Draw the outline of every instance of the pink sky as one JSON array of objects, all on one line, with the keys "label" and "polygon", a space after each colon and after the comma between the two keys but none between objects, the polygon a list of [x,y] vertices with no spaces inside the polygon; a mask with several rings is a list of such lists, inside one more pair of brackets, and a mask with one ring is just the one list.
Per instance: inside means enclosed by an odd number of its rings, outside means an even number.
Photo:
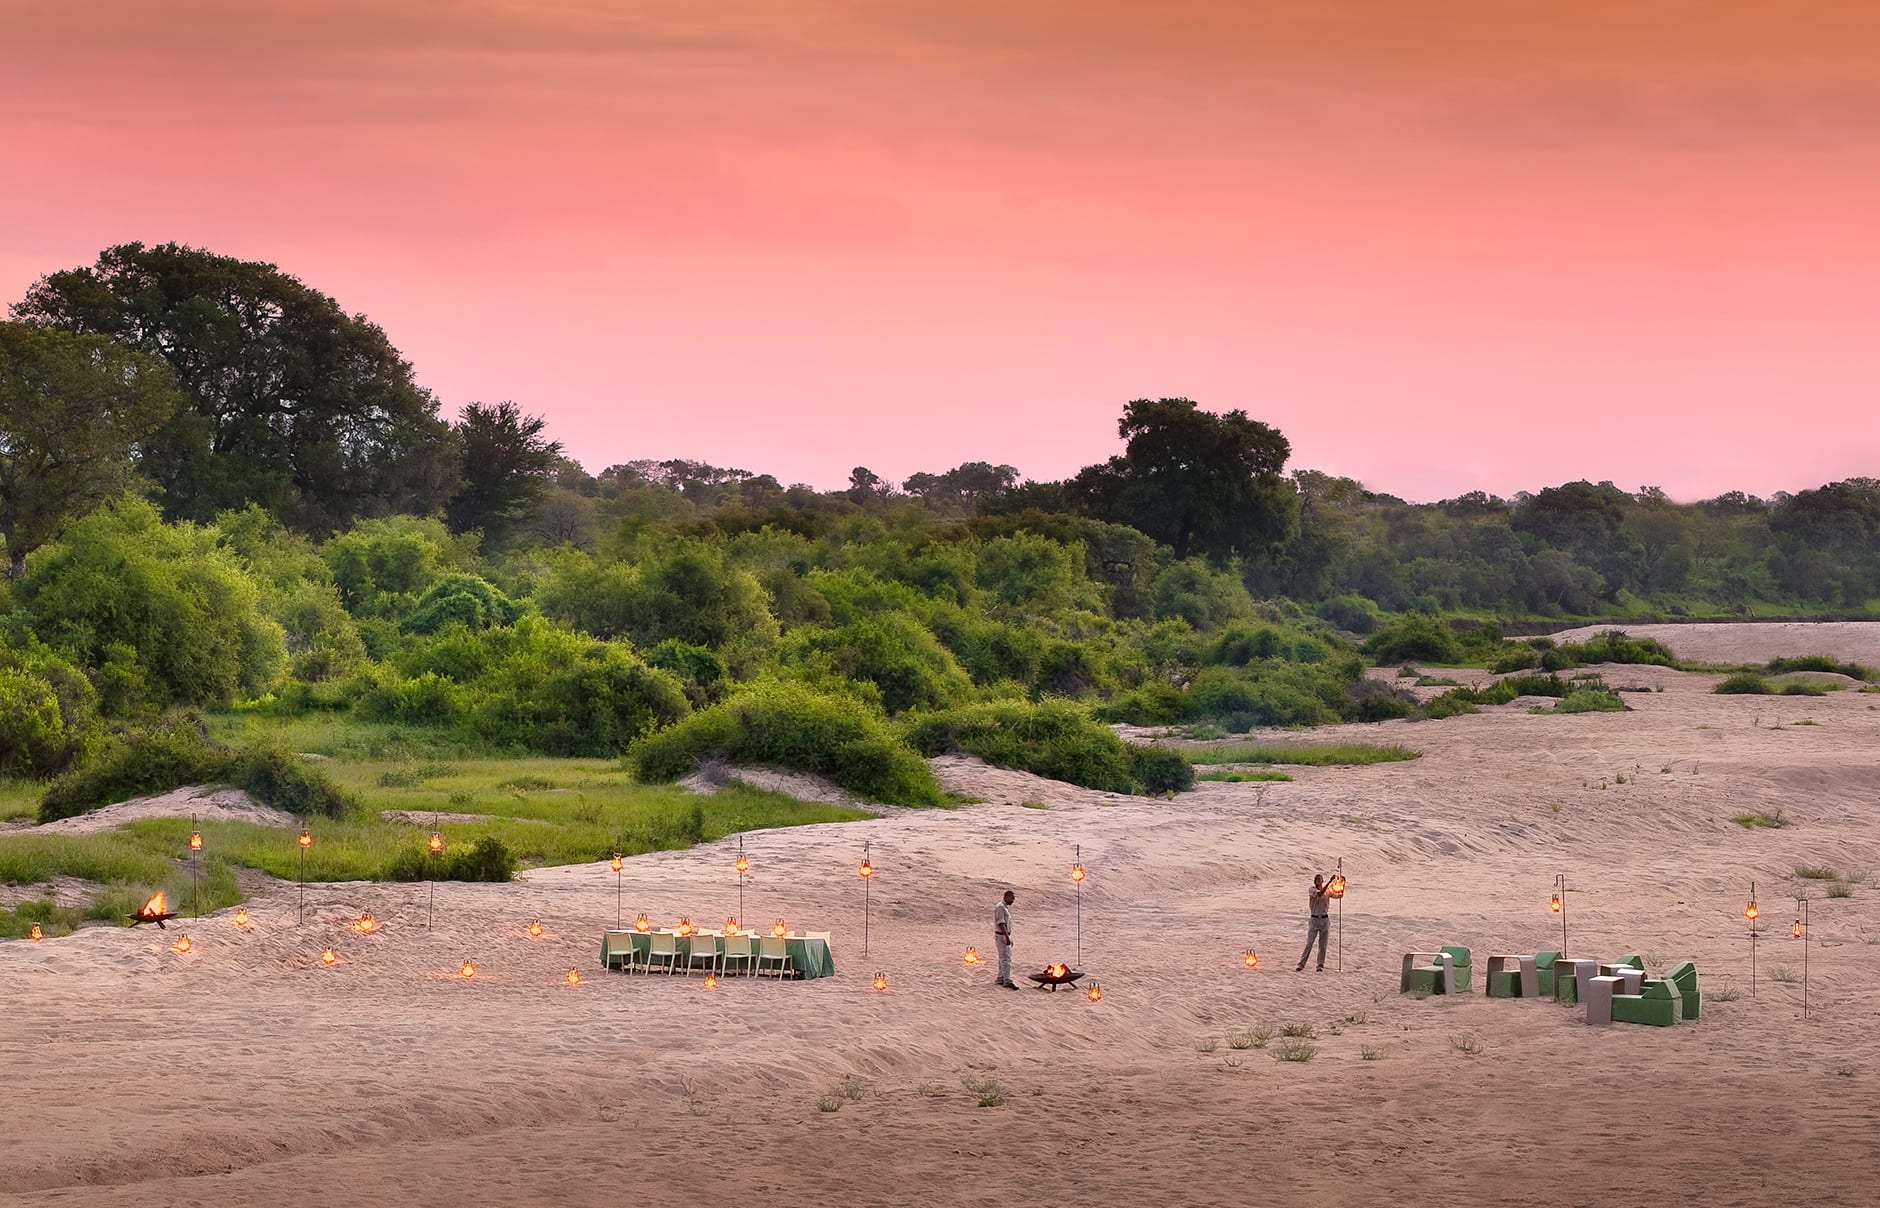
[{"label": "pink sky", "polygon": [[684,456],[834,487],[859,463],[893,479],[984,458],[1052,479],[1117,451],[1116,416],[1131,397],[1181,394],[1274,423],[1294,442],[1294,465],[1332,471],[1412,499],[1531,489],[1583,476],[1695,498],[1735,487],[1762,494],[1880,470],[1880,69],[1880,9],[1800,0],[1262,0],[952,0],[565,0],[552,4],[302,0],[0,0],[0,301],[115,242],[176,240],[277,264],[382,324],[445,404],[516,399],[592,470],[630,458]]}]

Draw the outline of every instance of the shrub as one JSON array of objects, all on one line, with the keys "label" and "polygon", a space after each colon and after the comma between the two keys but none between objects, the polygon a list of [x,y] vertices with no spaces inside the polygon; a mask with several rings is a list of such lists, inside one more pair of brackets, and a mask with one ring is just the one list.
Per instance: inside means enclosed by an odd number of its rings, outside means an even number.
[{"label": "shrub", "polygon": [[1341,595],[1325,600],[1317,606],[1316,613],[1320,618],[1341,629],[1362,635],[1371,634],[1378,628],[1378,616],[1374,605],[1365,597],[1354,595]]},{"label": "shrub", "polygon": [[882,720],[857,701],[819,694],[804,685],[772,681],[753,686],[660,732],[641,737],[628,751],[627,764],[639,778],[649,781],[672,781],[690,772],[699,762],[712,757],[735,763],[770,765],[822,775],[862,796],[887,803],[914,806],[938,805],[944,800],[938,785],[920,758],[900,743]]},{"label": "shrub", "polygon": [[1715,687],[1712,692],[1720,694],[1755,694],[1764,695],[1773,693],[1771,685],[1759,675],[1752,673],[1739,673],[1730,676]]},{"label": "shrub", "polygon": [[509,882],[518,867],[517,859],[500,839],[487,835],[478,838],[471,846],[453,848],[434,858],[424,846],[403,850],[394,857],[384,872],[384,879],[405,882],[429,880],[476,882]]},{"label": "shrub", "polygon": [[1867,680],[1880,679],[1880,671],[1860,664],[1849,662],[1838,662],[1827,655],[1807,655],[1772,659],[1765,667],[1766,674],[1776,675],[1795,672],[1818,672],[1838,674],[1854,679]]},{"label": "shrub", "polygon": [[417,611],[406,617],[399,627],[404,633],[433,634],[450,625],[460,625],[470,629],[481,629],[514,624],[522,610],[496,588],[475,575],[455,573],[445,575],[436,581],[419,601]]},{"label": "shrub", "polygon": [[1355,721],[1374,722],[1409,716],[1418,704],[1413,694],[1382,681],[1365,678],[1351,684],[1348,692],[1355,708]]},{"label": "shrub", "polygon": [[1364,652],[1380,666],[1409,661],[1447,665],[1455,665],[1463,660],[1462,648],[1453,630],[1436,617],[1419,614],[1410,614],[1395,619],[1382,626],[1364,644]]},{"label": "shrub", "polygon": [[264,747],[236,750],[210,740],[197,718],[177,715],[146,729],[130,731],[114,738],[93,758],[51,784],[42,799],[38,816],[42,822],[71,816],[115,803],[192,784],[224,783],[239,786],[263,803],[299,815],[317,813],[341,817],[352,804],[350,797],[318,770],[295,756]]},{"label": "shrub", "polygon": [[880,704],[891,717],[914,708],[943,708],[963,702],[971,691],[973,684],[953,656],[928,629],[907,613],[891,612],[864,617],[835,628],[805,626],[795,629],[780,643],[778,661],[812,684],[827,681],[864,682],[874,687]]},{"label": "shrub", "polygon": [[1804,681],[1796,681],[1782,685],[1779,690],[1779,695],[1790,696],[1803,696],[1818,697],[1827,695],[1828,689],[1821,684],[1811,683]]},{"label": "shrub", "polygon": [[925,756],[965,751],[994,764],[1104,791],[1154,795],[1193,787],[1193,769],[1177,751],[1128,745],[1071,703],[1049,700],[1035,704],[1014,701],[996,702],[913,716],[903,730],[908,744]]},{"label": "shrub", "polygon": [[1549,709],[1536,708],[1533,712],[1549,712],[1557,714],[1571,714],[1591,712],[1619,712],[1631,710],[1612,689],[1601,687],[1575,687],[1556,705]]}]

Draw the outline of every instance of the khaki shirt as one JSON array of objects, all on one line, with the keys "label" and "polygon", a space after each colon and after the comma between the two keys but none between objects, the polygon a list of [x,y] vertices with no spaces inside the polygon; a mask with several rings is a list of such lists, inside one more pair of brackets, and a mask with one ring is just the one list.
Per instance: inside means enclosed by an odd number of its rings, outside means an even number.
[{"label": "khaki shirt", "polygon": [[1309,909],[1312,916],[1316,918],[1329,917],[1329,898],[1325,888],[1316,888],[1308,890]]},{"label": "khaki shirt", "polygon": [[1000,902],[995,906],[994,915],[995,938],[1002,936],[1005,942],[1009,942],[1012,935],[1012,929],[1010,908],[1004,903]]}]

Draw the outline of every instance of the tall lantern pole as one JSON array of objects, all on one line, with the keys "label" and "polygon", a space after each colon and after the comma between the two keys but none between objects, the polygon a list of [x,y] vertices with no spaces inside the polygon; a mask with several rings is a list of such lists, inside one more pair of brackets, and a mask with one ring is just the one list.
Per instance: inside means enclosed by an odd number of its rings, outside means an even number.
[{"label": "tall lantern pole", "polygon": [[1808,950],[1808,898],[1804,895],[1798,895],[1797,899],[1799,915],[1792,929],[1792,935],[1803,942],[1804,985],[1804,1022],[1808,1018],[1809,995]]},{"label": "tall lantern pole", "polygon": [[622,912],[622,897],[623,889],[622,874],[624,863],[622,853],[617,849],[610,859],[610,869],[616,873],[617,890],[616,899],[616,931],[621,930]]},{"label": "tall lantern pole", "polygon": [[1567,889],[1564,874],[1556,874],[1554,881],[1554,890],[1550,903],[1550,910],[1560,915],[1562,934],[1562,948],[1559,956],[1563,959],[1568,955],[1568,938],[1566,904]]},{"label": "tall lantern pole", "polygon": [[1338,859],[1334,874],[1328,887],[1328,891],[1338,905],[1337,917],[1336,970],[1342,974],[1342,900],[1346,890],[1346,879],[1342,872],[1342,857]]},{"label": "tall lantern pole", "polygon": [[1749,899],[1744,911],[1749,937],[1751,965],[1751,981],[1752,997],[1756,997],[1756,965],[1757,921],[1760,912],[1755,897],[1755,882],[1752,880]]},{"label": "tall lantern pole", "polygon": [[1081,887],[1087,875],[1081,863],[1081,845],[1076,845],[1074,862],[1069,874],[1076,888],[1076,959],[1078,967],[1081,968]]},{"label": "tall lantern pole", "polygon": [[743,930],[744,896],[745,878],[749,868],[749,862],[744,852],[744,845],[742,836],[740,836],[739,850],[736,858],[735,865],[739,880],[738,928]]},{"label": "tall lantern pole", "polygon": [[299,902],[297,912],[297,926],[304,924],[305,856],[313,841],[309,828],[303,825],[297,838],[300,853],[299,860]]},{"label": "tall lantern pole", "polygon": [[435,829],[429,835],[426,867],[430,893],[429,909],[427,916],[427,932],[432,928],[435,904],[436,862],[444,847],[444,841],[440,831]]},{"label": "tall lantern pole", "polygon": [[200,898],[198,856],[204,844],[200,831],[196,826],[196,818],[192,814],[192,831],[189,838],[190,855],[192,870],[192,891],[194,912],[200,917]]},{"label": "tall lantern pole", "polygon": [[869,921],[872,879],[874,868],[870,860],[870,841],[864,841],[864,857],[857,870],[859,877],[864,880],[865,892],[864,921],[864,957],[868,955]]}]

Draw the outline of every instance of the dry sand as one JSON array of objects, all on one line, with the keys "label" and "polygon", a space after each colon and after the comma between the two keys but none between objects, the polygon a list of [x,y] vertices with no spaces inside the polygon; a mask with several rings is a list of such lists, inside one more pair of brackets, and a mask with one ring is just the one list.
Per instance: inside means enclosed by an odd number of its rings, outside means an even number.
[{"label": "dry sand", "polygon": [[[1415,763],[1296,771],[1294,784],[1209,784],[1172,802],[1120,800],[958,760],[942,767],[948,783],[988,804],[749,835],[748,917],[832,932],[839,976],[796,986],[603,975],[595,967],[600,931],[615,920],[615,880],[604,864],[539,870],[513,886],[442,886],[431,933],[421,886],[314,887],[307,925],[295,928],[292,884],[251,900],[252,934],[219,917],[189,923],[194,952],[170,953],[175,931],[96,929],[41,944],[0,944],[5,1062],[0,1071],[0,1205],[937,1204],[1130,1201],[1146,1205],[1369,1203],[1872,1205],[1880,1182],[1880,880],[1811,903],[1809,1021],[1802,1022],[1802,988],[1767,976],[1803,965],[1785,896],[1797,864],[1880,868],[1880,695],[1840,691],[1823,698],[1715,697],[1715,676],[1609,667],[1609,678],[1658,685],[1624,715],[1533,716],[1514,705],[1441,722],[1346,727],[1325,737],[1402,742],[1427,752]],[[1708,998],[1695,1026],[1593,1029],[1552,1003],[1398,997],[1399,953],[1452,941],[1486,954],[1559,946],[1547,900],[1556,871],[1568,877],[1572,951],[1698,960]],[[623,879],[625,912],[718,921],[737,904],[733,842],[632,860]],[[1082,959],[1105,997],[1000,991],[958,959],[969,943],[986,954],[996,893],[1014,885],[1020,968],[1073,957],[1072,844],[1083,845]],[[1342,919],[1342,973],[1295,973],[1308,875],[1341,857],[1352,882]],[[1219,1044],[1226,1031],[1260,1023],[1313,1023],[1318,1055],[1303,1065]],[[1770,923],[1751,999],[1742,904],[1752,877]],[[1706,633],[1706,658],[1763,658],[1761,626]],[[1807,648],[1858,658],[1873,631],[1822,626]],[[855,864],[867,839],[877,869],[867,958]],[[1010,1099],[979,1109],[960,1082],[995,1077]],[[829,1113],[817,1101],[850,1076],[867,1090]],[[1781,810],[1791,827],[1749,830],[1730,816]],[[364,938],[344,926],[363,908],[387,925]],[[344,957],[335,969],[314,963],[328,943]],[[482,971],[469,983],[452,973],[468,957]]]}]

